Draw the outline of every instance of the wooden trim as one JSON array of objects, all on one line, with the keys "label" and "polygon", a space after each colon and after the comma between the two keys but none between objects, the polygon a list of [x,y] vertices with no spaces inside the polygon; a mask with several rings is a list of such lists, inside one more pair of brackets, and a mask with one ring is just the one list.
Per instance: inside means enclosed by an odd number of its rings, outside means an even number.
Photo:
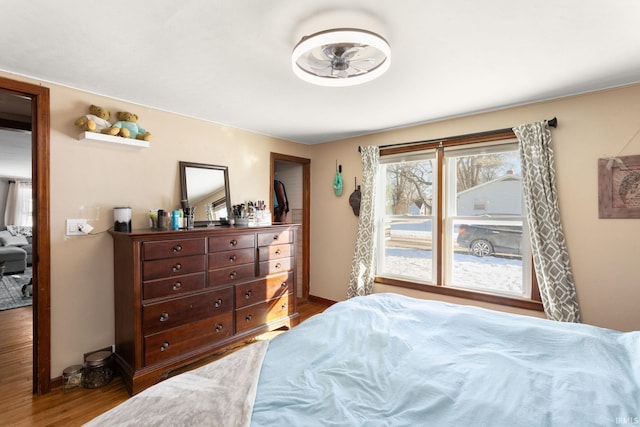
[{"label": "wooden trim", "polygon": [[311,174],[310,161],[303,164],[303,215],[302,238],[303,249],[302,264],[302,275],[303,279],[302,290],[302,294],[303,298],[308,298],[310,291],[310,237],[311,215],[310,216],[311,196],[310,192],[311,184]]},{"label": "wooden trim", "polygon": [[31,126],[31,122],[25,122],[14,120],[4,119],[0,118],[0,128],[4,128],[21,130],[26,131],[31,131],[32,127]]},{"label": "wooden trim", "polygon": [[497,141],[515,138],[516,136],[512,129],[499,129],[499,130],[462,135],[436,139],[404,143],[385,146],[380,146],[380,156],[402,153],[405,153],[437,148],[442,146],[447,147],[462,145]]},{"label": "wooden trim", "polygon": [[44,394],[50,391],[51,355],[51,335],[50,256],[50,184],[49,180],[50,170],[49,164],[50,154],[50,96],[48,87],[21,82],[0,77],[0,89],[14,94],[31,98],[32,102],[32,177],[34,197],[33,269],[33,277],[35,285],[33,291],[33,393]]},{"label": "wooden trim", "polygon": [[544,311],[542,303],[537,301],[484,293],[456,288],[419,283],[383,277],[376,277],[375,282],[387,285],[394,286],[421,291],[477,301],[525,309],[535,311]]},{"label": "wooden trim", "polygon": [[52,378],[50,381],[50,390],[54,390],[63,386],[64,385],[62,376],[57,376],[59,377]]}]

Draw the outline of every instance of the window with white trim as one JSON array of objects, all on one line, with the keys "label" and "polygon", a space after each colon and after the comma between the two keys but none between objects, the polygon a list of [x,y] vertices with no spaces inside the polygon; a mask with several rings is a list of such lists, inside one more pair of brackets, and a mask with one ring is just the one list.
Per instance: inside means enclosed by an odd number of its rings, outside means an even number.
[{"label": "window with white trim", "polygon": [[496,302],[512,300],[539,301],[535,285],[520,171],[520,160],[517,143],[512,139],[508,141],[445,146],[441,144],[419,151],[381,155],[378,173],[378,190],[376,211],[378,222],[378,248],[376,281],[384,283],[428,290],[436,288],[449,290],[458,296],[480,299],[488,295],[497,297]]}]

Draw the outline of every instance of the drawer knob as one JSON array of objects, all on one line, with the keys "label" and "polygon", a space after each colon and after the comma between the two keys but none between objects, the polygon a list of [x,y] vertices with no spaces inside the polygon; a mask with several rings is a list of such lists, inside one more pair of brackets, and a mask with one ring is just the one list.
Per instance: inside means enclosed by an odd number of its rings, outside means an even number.
[{"label": "drawer knob", "polygon": [[172,267],[172,271],[175,272],[180,271],[182,269],[182,265],[179,263],[176,264]]},{"label": "drawer knob", "polygon": [[181,245],[177,244],[178,245],[174,246],[172,250],[174,253],[181,252],[183,248]]},{"label": "drawer knob", "polygon": [[246,322],[250,322],[252,320],[252,316],[253,315],[250,314],[246,315],[245,320]]},{"label": "drawer knob", "polygon": [[279,239],[279,235],[274,235],[273,240],[276,241]]},{"label": "drawer knob", "polygon": [[160,351],[164,351],[169,348],[169,344],[170,345],[168,341],[165,341],[160,347]]},{"label": "drawer knob", "polygon": [[181,282],[177,282],[173,284],[172,289],[175,291],[180,290],[182,285]]},{"label": "drawer knob", "polygon": [[287,308],[287,304],[285,303],[283,304],[282,304],[281,308],[282,310],[286,310]]},{"label": "drawer knob", "polygon": [[281,285],[282,290],[283,289],[287,288],[287,282],[283,282]]},{"label": "drawer knob", "polygon": [[221,299],[217,299],[214,303],[214,307],[216,307],[216,308],[221,306],[222,305],[222,301]]},{"label": "drawer knob", "polygon": [[278,270],[282,268],[282,267],[281,263],[277,263],[275,266],[275,269]]},{"label": "drawer knob", "polygon": [[229,242],[231,246],[236,246],[238,243],[236,239],[233,239]]},{"label": "drawer knob", "polygon": [[252,295],[252,291],[251,290],[247,290],[249,291],[245,292],[245,297],[246,299],[250,299]]},{"label": "drawer knob", "polygon": [[230,280],[231,279],[235,279],[237,275],[237,272],[236,271],[232,271],[229,275]]},{"label": "drawer knob", "polygon": [[281,250],[279,249],[278,248],[275,252],[276,255],[280,255],[281,254]]},{"label": "drawer knob", "polygon": [[231,262],[235,262],[237,260],[237,256],[234,254],[235,255],[231,255],[229,258],[230,263]]},{"label": "drawer knob", "polygon": [[223,325],[221,324],[217,324],[215,328],[215,331],[218,332],[222,331],[223,327]]},{"label": "drawer knob", "polygon": [[169,313],[167,312],[163,312],[160,316],[159,320],[160,322],[164,322],[168,320],[169,318]]}]

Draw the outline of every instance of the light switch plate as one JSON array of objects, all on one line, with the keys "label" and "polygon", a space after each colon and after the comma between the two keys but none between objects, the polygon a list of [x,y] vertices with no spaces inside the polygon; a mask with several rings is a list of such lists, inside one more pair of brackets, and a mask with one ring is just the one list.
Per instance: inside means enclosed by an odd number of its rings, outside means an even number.
[{"label": "light switch plate", "polygon": [[84,227],[88,224],[86,219],[66,219],[66,236],[79,236],[86,235],[88,232],[83,231]]}]

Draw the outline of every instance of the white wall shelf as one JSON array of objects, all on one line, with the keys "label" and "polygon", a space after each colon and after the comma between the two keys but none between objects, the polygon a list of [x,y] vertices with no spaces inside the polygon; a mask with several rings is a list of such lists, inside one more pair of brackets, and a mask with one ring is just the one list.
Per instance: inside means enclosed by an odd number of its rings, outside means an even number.
[{"label": "white wall shelf", "polygon": [[118,136],[114,136],[110,135],[93,132],[86,131],[79,134],[78,139],[81,140],[89,140],[112,143],[139,147],[148,148],[150,145],[148,141],[139,140],[131,138],[126,138]]}]

